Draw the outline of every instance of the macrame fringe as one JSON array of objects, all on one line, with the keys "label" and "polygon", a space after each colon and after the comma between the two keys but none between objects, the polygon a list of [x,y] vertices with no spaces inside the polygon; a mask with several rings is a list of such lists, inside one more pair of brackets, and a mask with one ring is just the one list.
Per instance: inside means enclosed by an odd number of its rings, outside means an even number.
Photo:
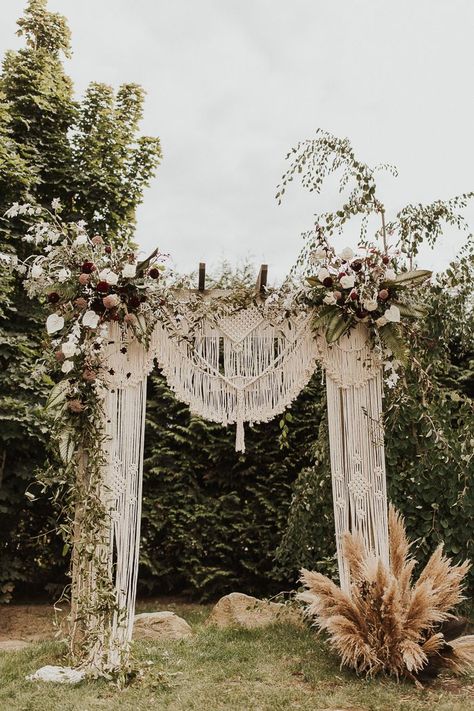
[{"label": "macrame fringe", "polygon": [[382,421],[382,373],[380,364],[376,360],[365,327],[361,324],[329,348],[319,340],[326,372],[327,400],[333,497],[338,563],[341,587],[346,592],[350,592],[349,572],[342,548],[343,534],[348,531],[360,534],[368,550],[372,551],[388,565],[389,557],[386,481],[383,426]]}]

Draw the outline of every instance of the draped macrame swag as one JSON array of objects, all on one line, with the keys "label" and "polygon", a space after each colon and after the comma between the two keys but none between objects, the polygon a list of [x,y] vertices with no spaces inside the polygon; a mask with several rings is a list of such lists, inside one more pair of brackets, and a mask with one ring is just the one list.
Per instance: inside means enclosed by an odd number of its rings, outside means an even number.
[{"label": "draped macrame swag", "polygon": [[349,578],[341,547],[342,535],[347,530],[360,532],[368,546],[386,562],[388,557],[387,511],[382,413],[382,383],[381,364],[371,346],[366,328],[361,324],[329,347],[323,336],[314,334],[311,327],[312,314],[306,311],[275,323],[253,305],[213,320],[204,318],[190,336],[184,318],[181,337],[171,333],[163,323],[157,321],[147,348],[116,323],[111,323],[104,365],[109,380],[104,402],[106,443],[103,497],[109,515],[106,536],[110,574],[115,591],[117,611],[97,629],[97,620],[91,620],[97,640],[88,664],[99,670],[119,667],[127,657],[132,634],[138,569],[147,375],[156,361],[177,397],[188,404],[192,412],[215,422],[236,425],[236,451],[245,452],[244,424],[267,421],[284,410],[307,384],[319,360],[326,373],[332,480],[339,573],[343,589],[349,591]]}]

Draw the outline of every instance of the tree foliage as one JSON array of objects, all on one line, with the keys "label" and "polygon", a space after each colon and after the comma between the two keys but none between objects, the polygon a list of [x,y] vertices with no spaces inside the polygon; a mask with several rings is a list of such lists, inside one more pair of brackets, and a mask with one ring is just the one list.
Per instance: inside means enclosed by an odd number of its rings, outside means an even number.
[{"label": "tree foliage", "polygon": [[[139,124],[143,111],[144,91],[136,85],[124,85],[115,93],[112,88],[102,84],[91,84],[82,102],[75,99],[71,80],[64,71],[63,58],[70,55],[70,34],[65,17],[48,10],[46,0],[29,0],[24,15],[18,22],[18,34],[25,38],[25,47],[5,53],[0,78],[0,254],[26,259],[30,248],[21,238],[27,226],[25,219],[7,220],[2,216],[12,203],[25,201],[49,207],[53,199],[60,198],[65,219],[83,218],[98,232],[109,239],[130,240],[133,234],[136,208],[160,160],[159,139],[139,135]],[[28,299],[18,278],[14,276],[5,255],[0,262],[0,448],[0,582],[7,597],[14,583],[32,581],[44,583],[62,579],[64,569],[59,539],[54,533],[57,515],[45,497],[31,503],[24,492],[39,494],[39,487],[34,487],[35,472],[45,466],[49,428],[42,407],[52,382],[36,364],[43,350],[42,344],[45,315],[42,308]]]}]

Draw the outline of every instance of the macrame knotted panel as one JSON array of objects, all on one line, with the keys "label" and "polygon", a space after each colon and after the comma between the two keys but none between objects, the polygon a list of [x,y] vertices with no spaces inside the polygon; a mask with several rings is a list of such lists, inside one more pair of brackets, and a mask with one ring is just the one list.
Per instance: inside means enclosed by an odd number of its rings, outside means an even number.
[{"label": "macrame knotted panel", "polygon": [[113,615],[100,623],[102,627],[93,650],[90,666],[100,669],[117,669],[127,660],[133,629],[139,557],[144,436],[146,405],[146,387],[149,364],[147,350],[132,337],[131,332],[122,329],[116,324],[110,324],[104,364],[108,389],[104,393],[103,409],[104,415],[104,444],[105,466],[103,472],[102,500],[107,512],[107,529],[108,549],[106,553],[115,599],[115,611]]},{"label": "macrame knotted panel", "polygon": [[267,318],[255,307],[249,307],[213,320],[203,320],[191,336],[186,331],[186,318],[181,325],[182,336],[171,335],[165,326],[157,323],[152,337],[151,349],[177,397],[188,404],[192,412],[212,421],[226,425],[236,423],[236,451],[245,451],[243,424],[268,421],[288,407],[307,383],[315,369],[317,349],[308,313],[292,317],[277,323]]},{"label": "macrame knotted panel", "polygon": [[318,337],[319,356],[326,371],[329,435],[333,496],[338,562],[341,585],[344,590],[349,591],[349,571],[342,552],[342,536],[347,531],[358,532],[367,547],[388,564],[389,557],[384,436],[382,420],[382,372],[381,363],[371,345],[368,332],[362,323],[329,347],[323,335]]}]

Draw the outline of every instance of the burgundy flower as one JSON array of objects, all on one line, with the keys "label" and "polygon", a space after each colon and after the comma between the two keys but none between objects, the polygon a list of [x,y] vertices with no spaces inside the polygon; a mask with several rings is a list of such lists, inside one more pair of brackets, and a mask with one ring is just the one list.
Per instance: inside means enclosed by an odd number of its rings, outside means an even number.
[{"label": "burgundy flower", "polygon": [[82,273],[89,274],[91,274],[96,269],[95,265],[91,262],[89,261],[85,261],[87,262],[84,262],[81,268]]},{"label": "burgundy flower", "polygon": [[141,302],[140,299],[141,298],[137,295],[132,295],[129,300],[129,306],[132,308],[138,308]]},{"label": "burgundy flower", "polygon": [[352,291],[349,296],[351,300],[356,301],[358,297],[358,295],[356,291]]},{"label": "burgundy flower", "polygon": [[387,265],[388,264],[390,263],[390,259],[389,257],[385,255],[382,259],[383,264]]},{"label": "burgundy flower", "polygon": [[106,247],[105,245],[105,250],[104,250],[107,254],[111,254],[112,250],[111,246],[107,245]]},{"label": "burgundy flower", "polygon": [[105,309],[105,307],[102,302],[102,298],[97,298],[92,301],[91,305],[91,309],[100,315],[104,313]]},{"label": "burgundy flower", "polygon": [[360,271],[362,268],[362,262],[357,260],[353,262],[352,261],[351,266],[352,270],[356,272]]},{"label": "burgundy flower", "polygon": [[160,271],[156,268],[151,268],[149,271],[149,276],[154,279],[156,279],[159,277],[160,273]]},{"label": "burgundy flower", "polygon": [[53,304],[57,303],[60,299],[60,295],[56,292],[52,292],[48,294],[48,302]]},{"label": "burgundy flower", "polygon": [[327,277],[323,280],[323,285],[326,287],[331,287],[333,284],[333,280],[331,276]]},{"label": "burgundy flower", "polygon": [[343,276],[347,276],[347,272],[343,271],[338,274],[338,279],[340,280]]},{"label": "burgundy flower", "polygon": [[105,281],[99,281],[96,287],[97,292],[106,293],[109,291],[109,284]]}]

